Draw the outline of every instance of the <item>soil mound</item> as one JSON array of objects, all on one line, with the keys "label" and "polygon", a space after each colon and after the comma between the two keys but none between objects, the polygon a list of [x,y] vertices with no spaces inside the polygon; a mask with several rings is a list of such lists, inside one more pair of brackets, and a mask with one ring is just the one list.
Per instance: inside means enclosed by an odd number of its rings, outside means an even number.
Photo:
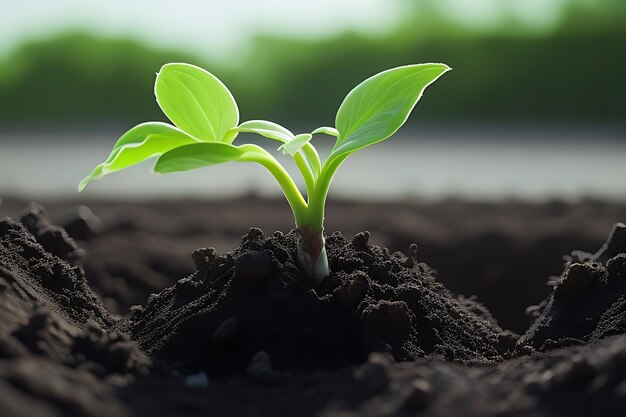
[{"label": "soil mound", "polygon": [[595,342],[608,336],[626,333],[626,224],[616,223],[607,241],[599,251],[593,254],[575,250],[566,260],[565,270],[560,277],[556,277],[549,282],[554,285],[553,293],[538,306],[530,309],[538,317],[521,339],[519,343],[527,343],[541,350],[565,346]]},{"label": "soil mound", "polygon": [[258,229],[251,229],[243,238],[242,246],[224,255],[217,254],[212,248],[197,250],[193,255],[199,270],[159,293],[151,296],[145,306],[134,308],[130,321],[130,334],[149,355],[172,362],[184,360],[186,366],[212,372],[231,372],[245,369],[252,358],[270,360],[277,369],[329,369],[362,363],[371,351],[388,351],[397,360],[413,360],[433,353],[453,362],[500,362],[514,346],[517,337],[499,327],[484,308],[474,300],[456,297],[436,281],[430,267],[415,260],[415,246],[411,247],[408,256],[398,252],[391,254],[386,249],[368,244],[369,233],[359,233],[350,243],[338,232],[326,238],[331,275],[322,285],[308,281],[294,264],[297,234],[277,232],[268,237]]},{"label": "soil mound", "polygon": [[147,363],[147,359],[125,335],[115,330],[119,321],[102,307],[89,288],[80,268],[70,265],[66,260],[77,260],[78,248],[62,229],[48,223],[40,206],[31,205],[21,218],[22,223],[8,218],[0,218],[0,318],[0,358],[24,358],[35,356],[46,358],[72,367],[89,369],[93,373],[104,375],[114,372],[124,373],[136,371]]}]

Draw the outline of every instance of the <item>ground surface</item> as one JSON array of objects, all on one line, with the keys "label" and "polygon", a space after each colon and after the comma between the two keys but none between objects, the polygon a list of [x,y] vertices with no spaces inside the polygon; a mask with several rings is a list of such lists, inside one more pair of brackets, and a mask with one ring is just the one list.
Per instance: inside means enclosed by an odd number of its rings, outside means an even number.
[{"label": "ground surface", "polygon": [[[626,219],[626,206],[593,201],[574,204],[482,204],[451,201],[434,204],[370,204],[342,202],[329,206],[327,228],[344,232],[328,238],[333,278],[322,288],[302,280],[291,259],[294,243],[284,202],[251,198],[244,201],[143,203],[91,202],[92,213],[69,202],[46,202],[47,214],[18,200],[4,200],[0,213],[14,217],[0,223],[0,415],[94,415],[303,415],[340,416],[363,415],[588,415],[588,406],[598,415],[622,415],[626,409],[626,259],[626,237],[618,226],[610,245],[599,251],[616,221]],[[268,235],[256,230],[247,233],[250,226],[261,227]]]}]

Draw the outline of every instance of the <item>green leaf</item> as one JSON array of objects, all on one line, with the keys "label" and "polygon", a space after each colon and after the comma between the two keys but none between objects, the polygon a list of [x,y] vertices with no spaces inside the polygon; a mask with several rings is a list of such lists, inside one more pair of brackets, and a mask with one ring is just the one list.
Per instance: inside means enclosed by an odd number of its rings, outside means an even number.
[{"label": "green leaf", "polygon": [[278,150],[282,151],[286,154],[293,156],[300,151],[301,148],[309,142],[313,138],[312,134],[297,134],[294,138],[287,142],[283,143],[278,149]]},{"label": "green leaf", "polygon": [[339,108],[336,118],[336,126],[340,135],[331,154],[333,157],[352,152],[381,141],[387,138],[397,131],[406,121],[410,113],[420,98],[425,88],[450,69],[446,64],[435,64],[431,63],[405,66],[394,68],[380,73],[366,80],[353,89],[346,97]]},{"label": "green leaf", "polygon": [[[284,144],[292,141],[295,137],[291,131],[273,122],[262,120],[247,121],[232,129],[231,132],[237,132],[254,133],[280,142]],[[307,144],[309,140],[304,141],[300,147],[292,155],[296,159],[296,163],[301,171],[308,168],[315,179],[319,175],[321,168],[318,155],[312,145]],[[297,151],[303,147],[301,156],[296,156]],[[300,158],[305,158],[306,162],[299,163]],[[285,150],[280,148],[278,149]]]},{"label": "green leaf", "polygon": [[166,173],[192,170],[201,167],[239,160],[245,155],[246,151],[242,147],[220,142],[206,142],[204,143],[195,143],[176,148],[162,155],[157,161],[154,170],[159,173]]},{"label": "green leaf", "polygon": [[293,181],[281,165],[265,149],[253,144],[246,144],[238,146],[221,142],[203,142],[183,146],[172,150],[162,155],[157,161],[154,172],[167,173],[191,170],[207,166],[233,161],[254,162],[263,166],[273,175],[283,191],[292,208],[297,221],[303,219],[306,214],[306,202]]},{"label": "green leaf", "polygon": [[160,155],[174,148],[192,143],[199,143],[198,139],[191,136],[171,125],[159,122],[149,122],[135,126],[124,134],[116,143],[106,161],[100,164],[86,177],[79,184],[78,188],[81,192],[89,182],[101,178],[105,175],[115,172],[141,162],[152,157]]},{"label": "green leaf", "polygon": [[247,121],[230,130],[245,133],[253,133],[284,143],[291,141],[294,137],[293,133],[287,129],[273,122],[262,120],[250,120],[252,121]]},{"label": "green leaf", "polygon": [[232,95],[225,85],[216,77],[204,69],[189,64],[177,63],[171,63],[163,66],[157,76],[155,84],[155,93],[158,104],[170,120],[183,131],[203,141],[218,141],[235,139],[227,136],[227,132],[238,124],[239,114],[236,103]]},{"label": "green leaf", "polygon": [[320,127],[316,129],[310,133],[314,135],[317,134],[323,134],[331,136],[338,137],[339,136],[339,132],[335,128],[331,127]]}]

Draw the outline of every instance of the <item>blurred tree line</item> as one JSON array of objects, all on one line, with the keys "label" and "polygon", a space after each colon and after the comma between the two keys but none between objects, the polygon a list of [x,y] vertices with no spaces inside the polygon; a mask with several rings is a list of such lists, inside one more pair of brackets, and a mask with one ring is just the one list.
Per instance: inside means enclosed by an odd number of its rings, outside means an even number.
[{"label": "blurred tree line", "polygon": [[0,121],[3,127],[80,126],[119,124],[127,125],[142,121],[164,119],[152,97],[154,74],[163,63],[175,61],[191,62],[209,69],[227,84],[238,101],[243,119],[264,118],[304,128],[333,124],[334,113],[348,90],[368,76],[397,65],[424,62],[445,62],[455,69],[431,89],[427,102],[413,118],[414,123],[434,121],[549,122],[624,122],[626,107],[626,48],[626,0],[606,0],[601,7],[583,0],[572,0],[562,12],[559,24],[548,30],[533,29],[513,20],[489,30],[466,26],[442,16],[435,7],[411,14],[391,33],[373,36],[350,33],[324,39],[308,40],[259,35],[236,66],[178,51],[154,49],[134,40],[102,38],[85,33],[69,33],[26,43],[0,60]]}]

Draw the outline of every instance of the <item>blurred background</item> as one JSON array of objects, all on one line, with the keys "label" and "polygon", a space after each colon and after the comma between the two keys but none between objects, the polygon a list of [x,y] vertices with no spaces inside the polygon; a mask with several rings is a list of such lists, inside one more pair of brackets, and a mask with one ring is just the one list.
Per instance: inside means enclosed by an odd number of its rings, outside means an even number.
[{"label": "blurred background", "polygon": [[[0,194],[74,195],[75,183],[106,156],[116,138],[139,121],[165,120],[153,98],[154,75],[165,62],[182,61],[204,66],[223,80],[237,99],[243,119],[270,119],[301,133],[322,125],[333,125],[335,112],[346,93],[362,80],[382,70],[407,63],[444,62],[455,69],[429,89],[405,127],[394,139],[351,157],[335,182],[334,192],[352,197],[391,198],[407,195],[430,198],[457,196],[482,199],[598,196],[616,199],[626,198],[625,128],[626,96],[626,2],[619,0],[428,0],[270,1],[114,0],[105,2],[68,0],[46,1],[1,1],[0,30]],[[226,166],[166,177],[151,177],[146,165],[91,185],[86,195],[162,196],[168,194],[214,197],[248,192],[279,193],[269,176],[259,176],[259,167]],[[384,180],[371,169],[374,164],[386,172]],[[223,175],[231,177],[227,183],[210,180]]]},{"label": "blurred background", "polygon": [[[413,241],[419,242],[423,259],[439,270],[441,279],[454,291],[478,295],[505,325],[520,332],[525,327],[524,307],[539,300],[548,290],[544,283],[548,275],[560,273],[563,255],[574,249],[597,250],[614,222],[626,218],[626,0],[238,0],[220,1],[162,0],[54,1],[0,0],[0,202],[0,214],[17,214],[29,200],[45,201],[56,222],[71,226],[87,218],[102,220],[103,228],[87,221],[73,232],[87,250],[88,277],[113,310],[122,310],[192,269],[189,252],[199,246],[215,246],[220,250],[232,249],[248,226],[288,230],[293,220],[271,177],[258,166],[229,164],[187,173],[153,176],[147,163],[94,183],[78,196],[76,183],[106,157],[115,140],[130,127],[147,120],[166,120],[153,99],[154,75],[165,62],[184,61],[204,67],[224,81],[238,101],[242,119],[270,119],[297,132],[305,132],[322,125],[334,125],[334,114],[346,93],[365,78],[390,67],[412,63],[443,62],[455,69],[429,88],[405,126],[395,137],[350,156],[332,184],[327,228],[348,234],[369,228],[373,241],[401,251]],[[321,136],[314,141],[325,152],[331,147],[330,139]],[[85,203],[97,214],[92,216],[71,208]],[[119,262],[122,252],[133,253],[134,260]],[[514,300],[501,296],[514,290]],[[142,291],[133,294],[129,281]],[[270,150],[275,144],[259,141]]]}]

